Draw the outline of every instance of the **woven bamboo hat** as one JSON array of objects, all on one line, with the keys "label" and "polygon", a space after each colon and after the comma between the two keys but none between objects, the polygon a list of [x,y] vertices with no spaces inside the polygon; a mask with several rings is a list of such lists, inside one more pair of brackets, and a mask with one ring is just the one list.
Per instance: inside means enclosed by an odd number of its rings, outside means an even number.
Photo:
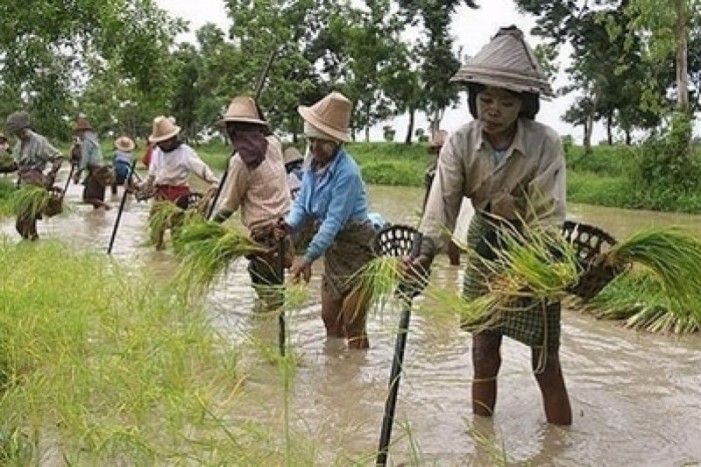
[{"label": "woven bamboo hat", "polygon": [[153,122],[152,132],[149,138],[149,142],[156,143],[168,140],[178,135],[181,130],[181,128],[175,124],[175,119],[172,117],[161,116],[155,118]]},{"label": "woven bamboo hat", "polygon": [[246,96],[236,96],[231,102],[227,110],[220,123],[231,122],[236,122],[251,123],[263,125],[267,125],[267,122],[263,120],[258,112],[254,99]]},{"label": "woven bamboo hat", "polygon": [[30,116],[27,112],[23,111],[14,112],[7,117],[6,122],[7,129],[11,132],[16,132],[22,130],[31,126]]},{"label": "woven bamboo hat", "polygon": [[126,152],[134,151],[135,145],[134,141],[130,138],[126,136],[121,136],[115,140],[115,147],[120,150]]},{"label": "woven bamboo hat", "polygon": [[91,125],[87,119],[83,118],[79,118],[76,122],[74,126],[74,131],[84,131],[91,130],[93,129]]},{"label": "woven bamboo hat", "polygon": [[474,83],[503,88],[520,93],[524,92],[548,96],[554,96],[553,91],[546,77],[538,63],[534,53],[530,46],[525,41],[523,32],[515,26],[501,28],[489,43],[485,46],[472,58],[452,77],[451,81],[463,83]]},{"label": "woven bamboo hat", "polygon": [[322,132],[340,141],[345,142],[351,141],[349,125],[351,117],[352,107],[351,101],[342,94],[334,91],[310,107],[304,106],[299,106],[298,111],[304,120]]},{"label": "woven bamboo hat", "polygon": [[305,159],[300,152],[294,146],[290,146],[284,150],[283,157],[284,164],[288,164],[297,161]]}]

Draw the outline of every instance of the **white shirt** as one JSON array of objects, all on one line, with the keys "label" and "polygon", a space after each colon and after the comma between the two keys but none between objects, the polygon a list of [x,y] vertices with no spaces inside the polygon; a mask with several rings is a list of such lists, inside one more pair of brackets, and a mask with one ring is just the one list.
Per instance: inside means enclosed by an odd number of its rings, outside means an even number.
[{"label": "white shirt", "polygon": [[151,161],[149,165],[148,175],[154,177],[154,185],[187,186],[190,175],[194,174],[208,183],[218,183],[217,179],[209,167],[205,164],[191,147],[185,144],[181,144],[178,148],[165,154],[158,146],[154,146]]}]

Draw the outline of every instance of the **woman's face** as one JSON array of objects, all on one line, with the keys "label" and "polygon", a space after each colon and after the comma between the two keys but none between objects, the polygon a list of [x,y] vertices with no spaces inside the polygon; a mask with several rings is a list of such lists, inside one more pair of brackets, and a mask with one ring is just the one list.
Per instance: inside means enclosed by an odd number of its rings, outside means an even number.
[{"label": "woman's face", "polygon": [[330,162],[333,158],[338,147],[337,143],[331,141],[310,137],[308,137],[307,140],[309,149],[315,160],[324,164]]},{"label": "woman's face", "polygon": [[519,97],[504,89],[493,87],[486,87],[483,91],[478,94],[476,101],[478,118],[482,122],[484,131],[488,134],[498,134],[507,130],[516,122],[522,107],[522,101]]}]

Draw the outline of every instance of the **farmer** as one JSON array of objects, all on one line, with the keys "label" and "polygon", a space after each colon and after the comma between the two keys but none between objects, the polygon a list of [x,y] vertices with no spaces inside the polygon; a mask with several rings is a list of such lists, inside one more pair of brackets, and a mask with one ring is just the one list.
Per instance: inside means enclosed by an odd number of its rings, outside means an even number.
[{"label": "farmer", "polygon": [[[207,164],[202,161],[193,148],[182,142],[178,138],[181,128],[175,124],[173,118],[158,115],[154,120],[149,142],[155,144],[148,167],[148,174],[147,179],[140,187],[139,191],[146,194],[141,199],[153,196],[156,201],[171,201],[183,209],[188,209],[188,198],[191,193],[189,178],[193,174],[210,185],[209,192],[216,190],[218,180]],[[159,237],[155,240],[156,248],[160,250],[163,246],[162,232]]]},{"label": "farmer", "polygon": [[[259,309],[263,311],[271,311],[281,307],[283,296],[281,288],[284,279],[279,273],[278,241],[275,235],[275,228],[278,222],[290,212],[291,199],[281,143],[270,131],[253,98],[239,95],[232,100],[222,121],[235,151],[231,159],[226,182],[223,188],[224,197],[219,211],[214,218],[221,223],[239,209],[241,221],[249,231],[252,239],[271,248],[269,253],[251,256],[248,269],[253,286],[261,301]],[[295,250],[290,240],[286,243],[286,266],[290,265]]]},{"label": "farmer", "polygon": [[[434,133],[427,149],[431,159],[424,175],[425,193],[423,205],[424,211],[426,204],[435,175],[440,152],[448,137],[449,133],[445,130],[439,130]],[[460,264],[460,247],[452,240],[447,243],[447,251],[450,263],[456,266]]]},{"label": "farmer", "polygon": [[133,140],[126,136],[121,136],[114,141],[115,151],[112,158],[115,174],[115,180],[111,186],[111,191],[113,195],[117,195],[117,186],[126,186],[127,180],[132,163],[134,159],[133,151],[135,148],[135,144]]},{"label": "farmer", "polygon": [[349,126],[352,108],[352,102],[338,92],[333,92],[310,107],[300,106],[298,110],[304,120],[304,131],[312,156],[309,169],[304,172],[301,190],[283,226],[288,232],[297,233],[308,219],[317,220],[319,227],[302,257],[297,257],[290,270],[296,281],[301,277],[307,282],[311,275],[311,263],[324,256],[324,274],[321,293],[322,303],[321,313],[328,337],[347,338],[349,348],[364,349],[369,347],[366,331],[366,315],[369,303],[366,296],[350,277],[373,259],[373,254],[370,246],[375,230],[368,216],[368,201],[365,187],[357,164],[342,145],[350,141]]},{"label": "farmer", "polygon": [[[475,119],[452,133],[441,152],[435,179],[427,202],[420,229],[424,235],[420,255],[410,266],[408,273],[427,270],[441,242],[444,230],[452,231],[464,196],[471,200],[476,211],[469,228],[467,244],[485,258],[494,258],[493,248],[499,235],[498,220],[518,227],[520,219],[530,225],[549,226],[557,230],[565,217],[565,164],[560,138],[552,128],[533,121],[539,109],[539,95],[553,93],[521,31],[515,27],[501,28],[494,38],[454,76],[453,80],[467,84],[470,112]],[[542,395],[547,422],[568,426],[572,419],[570,403],[561,371],[559,355],[560,333],[560,302],[532,300],[520,304],[525,308],[505,315],[496,324],[485,329],[474,323],[464,323],[464,327],[473,331],[472,361],[474,368],[472,387],[472,409],[476,415],[492,416],[496,402],[497,377],[501,362],[500,347],[504,334],[531,347],[533,370]],[[464,299],[471,300],[488,293],[479,261],[470,260],[466,271],[463,292]]]},{"label": "farmer", "polygon": [[301,183],[304,169],[304,158],[300,152],[293,146],[286,148],[283,153],[286,173],[288,174],[288,182],[291,195],[293,200],[296,197],[301,187]]},{"label": "farmer", "polygon": [[92,205],[94,209],[102,208],[106,210],[110,209],[110,206],[104,202],[105,196],[106,186],[112,182],[111,177],[111,169],[103,164],[101,151],[97,136],[88,120],[84,118],[80,118],[75,122],[74,130],[77,134],[80,141],[80,149],[81,157],[76,171],[73,176],[73,180],[75,184],[79,184],[81,174],[84,170],[88,172],[83,182],[84,187],[82,197],[84,202]]},{"label": "farmer", "polygon": [[[20,111],[9,115],[6,122],[7,129],[17,137],[18,141],[14,149],[15,160],[18,168],[18,185],[32,184],[47,187],[52,186],[63,159],[59,151],[49,143],[47,139],[31,130],[30,117],[28,113]],[[28,213],[18,213],[16,224],[16,229],[23,239],[34,240],[38,239],[36,220],[41,218],[41,214],[36,215]],[[44,171],[50,162],[52,168],[45,175]]]}]

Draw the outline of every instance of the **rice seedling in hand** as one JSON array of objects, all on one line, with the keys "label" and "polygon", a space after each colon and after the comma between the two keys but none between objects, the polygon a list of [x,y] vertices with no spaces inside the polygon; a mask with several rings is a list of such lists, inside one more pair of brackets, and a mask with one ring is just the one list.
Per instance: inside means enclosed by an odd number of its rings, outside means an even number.
[{"label": "rice seedling in hand", "polygon": [[174,251],[182,264],[181,268],[178,273],[178,278],[188,289],[202,291],[209,287],[214,280],[220,273],[224,272],[233,261],[245,256],[266,251],[266,247],[252,240],[246,235],[231,226],[227,226],[211,221],[192,221],[182,226],[178,234],[174,239]]},{"label": "rice seedling in hand", "polygon": [[155,201],[152,207],[148,220],[148,224],[151,242],[158,246],[162,245],[163,236],[166,230],[171,228],[178,224],[182,219],[185,212],[174,203],[169,201]]},{"label": "rice seedling in hand", "polygon": [[15,214],[20,215],[20,214],[35,217],[41,214],[47,208],[50,198],[50,194],[44,187],[28,184],[23,186],[13,194],[13,206]]},{"label": "rice seedling in hand", "polygon": [[357,282],[356,287],[361,291],[363,298],[369,302],[370,306],[381,311],[394,294],[401,282],[402,278],[400,266],[401,258],[393,256],[377,256],[354,274],[348,281]]}]

